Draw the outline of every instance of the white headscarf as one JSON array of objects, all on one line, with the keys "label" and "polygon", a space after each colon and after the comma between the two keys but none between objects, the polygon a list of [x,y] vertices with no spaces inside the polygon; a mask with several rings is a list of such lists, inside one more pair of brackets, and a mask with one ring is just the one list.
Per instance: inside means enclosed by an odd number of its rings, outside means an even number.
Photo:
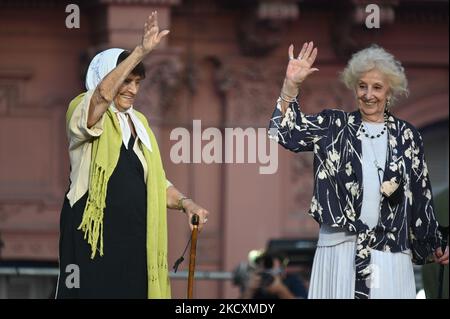
[{"label": "white headscarf", "polygon": [[118,48],[112,48],[106,50],[99,53],[94,57],[90,63],[87,73],[86,80],[86,86],[87,90],[94,90],[97,86],[108,73],[116,67],[119,55],[125,50]]},{"label": "white headscarf", "polygon": [[[118,48],[111,48],[113,49],[108,49],[97,54],[92,60],[89,65],[86,77],[86,86],[87,90],[94,90],[104,77],[116,67],[119,55],[125,50]],[[123,112],[118,111],[113,102],[110,107],[113,112],[117,114],[122,133],[122,139],[126,148],[128,148],[128,143],[131,136],[131,131],[126,114],[128,114],[135,128],[137,136],[146,147],[152,152],[152,149],[150,139],[144,126],[134,112],[132,105],[127,111]]]}]

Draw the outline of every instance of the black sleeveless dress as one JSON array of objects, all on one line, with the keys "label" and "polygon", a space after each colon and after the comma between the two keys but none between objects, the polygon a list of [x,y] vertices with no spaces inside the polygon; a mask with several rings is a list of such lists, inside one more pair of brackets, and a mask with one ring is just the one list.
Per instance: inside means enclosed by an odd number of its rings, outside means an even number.
[{"label": "black sleeveless dress", "polygon": [[[127,150],[122,143],[120,155],[117,165],[108,183],[103,225],[104,257],[100,257],[98,251],[94,259],[91,259],[91,247],[84,238],[84,233],[77,229],[81,222],[88,195],[87,193],[71,207],[66,195],[63,205],[60,222],[60,270],[56,298],[147,298],[146,226],[146,187],[143,168],[139,159],[133,150],[135,138],[131,136]],[[74,278],[74,265],[79,267],[79,287],[74,287],[76,282]]]}]

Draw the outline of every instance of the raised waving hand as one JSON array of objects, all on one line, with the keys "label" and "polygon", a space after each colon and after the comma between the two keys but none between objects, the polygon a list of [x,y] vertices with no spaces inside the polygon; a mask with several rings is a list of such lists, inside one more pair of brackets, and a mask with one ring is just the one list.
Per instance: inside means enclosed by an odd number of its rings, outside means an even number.
[{"label": "raised waving hand", "polygon": [[155,11],[148,17],[146,22],[145,22],[141,46],[145,53],[147,53],[154,49],[160,42],[163,37],[167,35],[171,31],[167,30],[159,31],[157,12]]}]

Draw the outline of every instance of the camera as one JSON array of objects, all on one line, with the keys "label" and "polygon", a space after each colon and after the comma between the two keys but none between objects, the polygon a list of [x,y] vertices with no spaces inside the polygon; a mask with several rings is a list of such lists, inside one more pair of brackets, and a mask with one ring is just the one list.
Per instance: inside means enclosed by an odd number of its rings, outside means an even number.
[{"label": "camera", "polygon": [[274,277],[270,272],[260,272],[259,275],[261,278],[261,287],[264,288],[269,286],[273,283],[275,278]]},{"label": "camera", "polygon": [[261,288],[264,288],[269,286],[274,282],[275,278],[275,276],[281,273],[283,271],[277,267],[275,270],[274,265],[274,260],[277,256],[272,256],[266,253],[264,253],[255,260],[255,264],[259,265],[262,270],[258,272],[259,277],[260,275],[261,281]]}]

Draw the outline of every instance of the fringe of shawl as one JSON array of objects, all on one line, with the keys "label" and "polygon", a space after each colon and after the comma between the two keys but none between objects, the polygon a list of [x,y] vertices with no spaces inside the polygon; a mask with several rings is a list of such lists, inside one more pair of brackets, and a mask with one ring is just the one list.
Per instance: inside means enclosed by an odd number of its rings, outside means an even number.
[{"label": "fringe of shawl", "polygon": [[[93,167],[91,176],[92,180],[89,186],[89,194],[86,205],[81,224],[79,225],[78,230],[82,230],[84,233],[84,237],[91,246],[91,258],[92,260],[95,256],[98,249],[101,257],[103,254],[103,220],[106,198],[108,179],[105,169],[92,162]],[[97,250],[98,244],[100,239],[100,246]]]}]

